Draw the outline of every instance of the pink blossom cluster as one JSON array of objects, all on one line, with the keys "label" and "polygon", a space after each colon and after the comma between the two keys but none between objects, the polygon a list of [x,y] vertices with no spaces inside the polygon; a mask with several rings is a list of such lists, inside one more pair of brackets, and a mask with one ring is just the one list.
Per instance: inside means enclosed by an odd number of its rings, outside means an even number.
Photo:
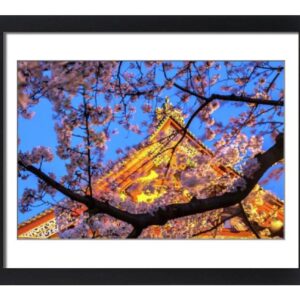
[{"label": "pink blossom cluster", "polygon": [[142,107],[143,112],[148,113],[150,113],[152,110],[152,105],[146,103],[146,105],[145,103]]},{"label": "pink blossom cluster", "polygon": [[27,212],[30,208],[30,206],[38,199],[36,190],[30,188],[26,188],[24,191],[22,196],[20,200],[19,199],[19,203],[20,211],[23,212]]},{"label": "pink blossom cluster", "polygon": [[[53,197],[56,194],[57,190],[53,187],[41,180],[38,180],[38,185],[37,189],[38,193],[45,193]],[[51,173],[48,174],[48,175],[51,179],[56,180],[56,178],[55,174]]]},{"label": "pink blossom cluster", "polygon": [[126,238],[134,228],[131,225],[127,223],[114,218],[108,215],[102,214],[98,214],[94,216],[88,221],[90,228],[96,237],[115,238]]},{"label": "pink blossom cluster", "polygon": [[263,136],[257,135],[253,136],[251,136],[248,143],[248,149],[253,155],[257,155],[257,154],[262,152],[262,147],[264,140]]},{"label": "pink blossom cluster", "polygon": [[21,152],[19,153],[19,157],[22,161],[23,163],[27,165],[36,164],[42,161],[44,161],[48,162],[52,161],[54,157],[52,152],[50,148],[42,146],[38,146],[38,147],[33,148],[31,152]]},{"label": "pink blossom cluster", "polygon": [[244,165],[243,168],[243,172],[244,176],[251,179],[254,175],[256,171],[260,168],[260,164],[257,158],[255,156],[254,158],[248,159]]},{"label": "pink blossom cluster", "polygon": [[241,159],[241,157],[239,149],[236,145],[231,145],[227,147],[222,147],[216,154],[214,158],[214,161],[218,163],[220,165],[222,165],[226,167],[232,167],[236,165]]}]

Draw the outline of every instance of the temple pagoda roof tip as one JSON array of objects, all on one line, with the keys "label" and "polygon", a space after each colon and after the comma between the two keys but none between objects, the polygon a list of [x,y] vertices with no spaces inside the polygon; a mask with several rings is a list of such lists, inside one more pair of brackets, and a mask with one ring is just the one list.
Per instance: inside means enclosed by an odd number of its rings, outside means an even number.
[{"label": "temple pagoda roof tip", "polygon": [[157,122],[159,122],[169,116],[176,120],[181,126],[185,126],[184,117],[182,112],[183,111],[179,109],[175,107],[174,107],[170,100],[171,99],[167,96],[166,95],[164,104],[156,109],[156,115],[155,117]]}]

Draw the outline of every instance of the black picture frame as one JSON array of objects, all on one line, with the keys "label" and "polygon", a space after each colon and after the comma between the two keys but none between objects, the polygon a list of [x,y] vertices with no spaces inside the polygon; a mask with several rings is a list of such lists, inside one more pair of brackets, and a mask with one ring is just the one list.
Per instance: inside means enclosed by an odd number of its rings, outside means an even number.
[{"label": "black picture frame", "polygon": [[94,33],[98,32],[119,33],[131,32],[148,33],[152,32],[159,33],[192,33],[286,33],[300,33],[300,16],[0,16],[1,43],[0,48],[1,57],[0,62],[0,89],[2,98],[0,102],[1,120],[1,158],[0,163],[1,175],[1,183],[0,190],[2,197],[0,207],[1,218],[0,227],[0,283],[6,285],[14,284],[27,285],[127,285],[222,285],[300,285],[300,267],[291,269],[215,269],[181,269],[177,268],[171,269],[92,269],[14,269],[5,267],[5,179],[5,122],[5,80],[4,76],[5,62],[5,33],[50,33]]}]

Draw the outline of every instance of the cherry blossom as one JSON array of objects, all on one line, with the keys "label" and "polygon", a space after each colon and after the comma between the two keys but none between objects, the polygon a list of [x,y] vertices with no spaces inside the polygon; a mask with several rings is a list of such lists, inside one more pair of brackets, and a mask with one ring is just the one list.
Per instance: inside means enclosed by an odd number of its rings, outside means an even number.
[{"label": "cherry blossom", "polygon": [[[259,159],[281,135],[284,129],[284,95],[283,84],[284,64],[279,62],[189,61],[139,61],[135,62],[111,61],[18,61],[18,113],[20,120],[35,120],[42,102],[51,103],[53,128],[56,136],[56,146],[38,145],[28,150],[24,136],[20,137],[18,157],[18,177],[28,183],[19,200],[20,211],[25,212],[40,203],[54,204],[60,238],[126,238],[137,228],[136,224],[119,219],[110,212],[96,212],[87,205],[95,199],[99,205],[104,204],[122,212],[135,215],[144,214],[148,217],[160,215],[164,216],[170,205],[219,196],[246,191],[249,183],[263,166]],[[212,229],[228,208],[222,207],[211,211],[166,220],[160,224],[146,226],[138,235],[142,238],[191,238],[200,232]],[[146,166],[140,166],[129,174],[123,174],[123,160],[133,161],[143,149],[149,149],[143,156]],[[266,179],[262,180],[263,184],[280,179],[284,169],[282,162],[273,166]],[[169,132],[162,131],[156,135],[157,128],[163,128],[168,117],[177,125]],[[187,142],[191,134],[198,145],[205,143],[198,154],[185,150],[197,147]],[[150,169],[155,171],[155,179],[141,183],[139,178],[147,178]],[[174,115],[168,113],[166,98],[170,98]],[[122,193],[119,186],[131,179],[131,186],[123,186],[127,192]],[[127,143],[125,136],[139,141],[136,145]],[[262,236],[271,237],[273,232],[261,229]],[[59,172],[54,169],[58,160],[64,165]],[[65,189],[77,195],[76,199],[66,196]],[[28,177],[36,177],[36,184],[29,183]],[[118,180],[108,174],[121,174]],[[145,196],[139,199],[134,193]],[[100,178],[102,187],[97,187]]]}]

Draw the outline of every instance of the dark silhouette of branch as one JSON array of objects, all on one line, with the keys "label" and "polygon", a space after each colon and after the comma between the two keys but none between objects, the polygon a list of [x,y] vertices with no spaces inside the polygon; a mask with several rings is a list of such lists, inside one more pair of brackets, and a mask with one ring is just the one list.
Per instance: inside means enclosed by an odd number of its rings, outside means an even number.
[{"label": "dark silhouette of branch", "polygon": [[92,188],[92,183],[91,164],[91,153],[90,148],[91,144],[90,139],[89,118],[89,114],[87,110],[87,104],[84,95],[83,96],[84,110],[85,126],[87,146],[87,155],[88,161],[87,166],[88,180],[88,184],[89,194],[92,198],[93,195]]},{"label": "dark silhouette of branch", "polygon": [[77,201],[86,205],[90,214],[104,213],[131,224],[137,229],[129,236],[133,237],[138,237],[137,233],[150,225],[163,225],[170,220],[216,209],[228,207],[237,204],[247,197],[263,175],[273,164],[279,161],[283,158],[283,134],[279,134],[274,145],[268,150],[262,154],[255,155],[260,166],[258,170],[253,174],[251,178],[245,178],[246,186],[244,190],[239,189],[238,191],[232,192],[228,192],[220,196],[216,196],[203,199],[198,199],[194,196],[191,201],[187,203],[172,204],[158,210],[153,213],[133,214],[122,210],[112,206],[107,202],[100,201],[90,196],[83,196],[73,192],[54,180],[37,168],[31,165],[29,166],[20,161],[18,162],[20,166],[31,172],[51,186],[72,200]]},{"label": "dark silhouette of branch", "polygon": [[174,155],[177,148],[184,139],[188,131],[188,129],[194,119],[204,107],[205,107],[212,101],[207,101],[200,105],[194,112],[189,119],[187,123],[183,129],[183,134],[174,146],[169,149],[172,150],[171,154],[166,170],[167,170],[166,173],[168,173],[168,171],[171,165],[172,159]]},{"label": "dark silhouette of branch", "polygon": [[284,106],[284,101],[280,100],[270,100],[258,98],[253,98],[246,96],[240,96],[233,94],[229,95],[213,94],[209,97],[205,97],[180,85],[174,82],[174,86],[181,90],[194,96],[202,100],[208,101],[217,100],[229,101],[240,102],[255,104],[259,104],[275,106]]},{"label": "dark silhouette of branch", "polygon": [[284,106],[284,101],[280,100],[269,100],[257,98],[253,98],[245,96],[238,96],[234,94],[228,95],[212,94],[210,98],[227,101],[232,101],[250,103],[255,104],[259,104],[275,106]]},{"label": "dark silhouette of branch", "polygon": [[228,192],[220,196],[211,197],[204,199],[198,199],[194,197],[189,203],[173,204],[169,205],[164,208],[160,208],[154,213],[152,215],[148,214],[140,214],[141,220],[141,227],[146,227],[152,225],[164,225],[169,220],[181,217],[183,217],[216,209],[228,207],[236,204],[242,201],[252,190],[266,171],[275,163],[283,158],[283,134],[280,134],[277,138],[275,145],[265,152],[265,153],[257,155],[256,158],[261,167],[253,174],[251,178],[245,178],[246,184],[246,188],[243,190],[239,190],[236,192]]},{"label": "dark silhouette of branch", "polygon": [[135,227],[132,231],[127,237],[127,239],[134,239],[136,238],[142,233],[143,229],[139,227]]},{"label": "dark silhouette of branch", "polygon": [[88,207],[92,207],[91,204],[86,196],[83,196],[72,191],[56,181],[50,177],[42,171],[32,165],[27,165],[23,162],[20,160],[18,160],[18,164],[25,169],[35,175],[40,179],[42,179],[45,183],[54,188],[61,193],[72,200],[79,202],[87,206]]},{"label": "dark silhouette of branch", "polygon": [[257,68],[269,70],[281,72],[284,68],[285,67],[276,67],[266,66],[262,66],[259,65],[255,67]]},{"label": "dark silhouette of branch", "polygon": [[275,82],[279,76],[280,74],[280,72],[278,72],[270,83],[266,90],[266,93],[268,93],[272,86]]}]

